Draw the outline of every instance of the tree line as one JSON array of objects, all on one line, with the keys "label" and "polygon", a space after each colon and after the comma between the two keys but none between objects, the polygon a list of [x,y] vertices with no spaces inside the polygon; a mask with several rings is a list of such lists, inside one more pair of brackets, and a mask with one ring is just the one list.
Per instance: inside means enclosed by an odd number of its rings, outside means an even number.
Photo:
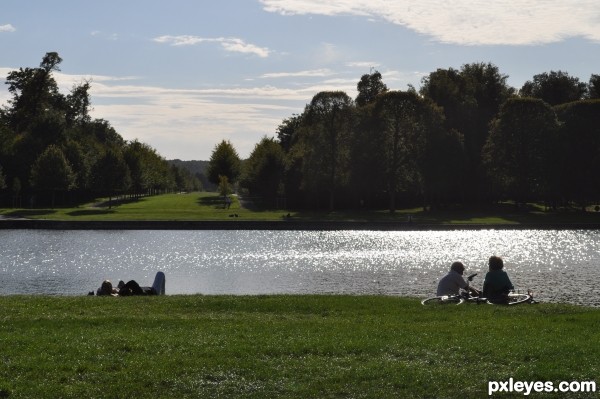
[{"label": "tree line", "polygon": [[378,71],[363,75],[357,85],[358,96],[353,100],[343,91],[326,91],[316,94],[302,112],[283,120],[277,129],[275,138],[264,137],[255,147],[248,159],[241,162],[230,142],[224,141],[215,147],[210,164],[212,182],[218,184],[220,176],[237,183],[244,194],[260,199],[266,206],[313,209],[386,208],[393,212],[400,206],[442,207],[457,204],[475,205],[513,199],[518,205],[531,201],[542,202],[551,207],[596,203],[600,198],[600,75],[592,75],[587,84],[561,70],[536,75],[518,90],[507,84],[507,77],[492,63],[472,63],[457,69],[438,69],[422,79],[420,91],[411,86],[405,91],[389,90]]},{"label": "tree line", "polygon": [[38,68],[23,68],[9,72],[6,81],[11,98],[8,103],[0,109],[0,203],[10,206],[45,206],[59,204],[75,204],[101,196],[112,198],[117,195],[140,196],[179,190],[197,190],[201,187],[198,178],[185,169],[169,163],[150,146],[137,140],[125,141],[106,120],[92,119],[89,113],[91,105],[89,92],[90,82],[74,85],[67,95],[60,93],[52,72],[58,71],[62,59],[55,51],[45,54]]},{"label": "tree line", "polygon": [[[324,91],[316,94],[300,114],[295,114],[283,120],[276,130],[276,137],[260,139],[248,159],[241,160],[232,144],[225,140],[215,146],[207,170],[208,181],[227,194],[235,184],[243,194],[268,207],[313,209],[386,208],[392,211],[406,206],[442,207],[454,204],[479,204],[511,199],[519,203],[537,201],[554,207],[571,204],[583,207],[600,199],[600,149],[600,75],[592,75],[587,83],[560,70],[537,74],[518,90],[507,85],[507,78],[493,63],[464,64],[460,69],[438,69],[422,79],[421,89],[389,90],[378,71],[363,75],[357,84],[357,96],[354,100],[343,91]],[[38,68],[21,68],[8,74],[6,82],[12,98],[0,110],[0,202],[14,206],[49,205],[80,202],[101,196],[138,196],[179,190],[192,191],[202,187],[197,177],[179,162],[169,163],[147,144],[124,140],[106,120],[90,118],[90,82],[74,85],[67,95],[60,93],[53,75],[62,61],[57,53],[46,53]]]}]

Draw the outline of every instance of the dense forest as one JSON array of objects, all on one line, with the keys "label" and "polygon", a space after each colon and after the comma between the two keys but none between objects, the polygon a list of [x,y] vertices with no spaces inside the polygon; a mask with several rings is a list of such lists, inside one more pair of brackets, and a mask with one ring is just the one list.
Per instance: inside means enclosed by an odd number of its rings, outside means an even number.
[{"label": "dense forest", "polygon": [[197,190],[201,187],[198,178],[186,169],[169,163],[147,144],[136,141],[125,141],[106,120],[90,118],[89,82],[74,86],[66,96],[59,91],[52,72],[57,71],[62,60],[56,52],[46,53],[38,68],[21,68],[8,74],[6,82],[11,98],[7,106],[0,109],[0,202],[6,206],[25,207],[76,204],[98,197],[109,197],[120,196],[136,197],[180,190]]},{"label": "dense forest", "polygon": [[[491,63],[464,64],[460,69],[439,69],[423,78],[419,92],[411,86],[407,91],[390,91],[377,71],[363,75],[357,85],[358,96],[354,100],[343,92],[319,92],[301,113],[283,120],[277,130],[277,139],[263,138],[237,174],[228,175],[229,180],[239,181],[241,189],[271,205],[285,203],[288,207],[332,210],[344,208],[389,209],[391,213],[398,207],[422,206],[428,209],[453,205],[479,206],[506,200],[513,200],[518,205],[534,201],[552,208],[567,206],[583,207],[600,201],[600,75],[592,75],[588,84],[562,71],[537,74],[518,90],[507,85],[507,78]],[[215,150],[214,157],[230,142],[222,142]]]},{"label": "dense forest", "polygon": [[67,95],[61,94],[52,75],[62,61],[57,53],[47,53],[38,68],[23,68],[8,73],[6,84],[12,98],[0,111],[0,201],[9,206],[73,205],[99,197],[149,195],[180,190],[187,191],[218,187],[223,194],[234,188],[263,206],[296,209],[390,209],[417,206],[432,208],[460,204],[469,206],[512,200],[519,204],[531,201],[542,202],[549,206],[584,206],[600,201],[600,75],[592,75],[587,83],[562,71],[537,74],[519,89],[512,88],[495,65],[482,63],[466,64],[459,69],[438,69],[422,79],[420,90],[390,91],[377,71],[363,75],[358,82],[355,100],[342,91],[325,91],[316,94],[302,112],[283,120],[272,138],[264,136],[246,160],[241,160],[232,144],[224,140],[215,146],[209,162],[167,161],[146,143],[125,140],[104,120],[90,118],[89,81],[73,87]]}]

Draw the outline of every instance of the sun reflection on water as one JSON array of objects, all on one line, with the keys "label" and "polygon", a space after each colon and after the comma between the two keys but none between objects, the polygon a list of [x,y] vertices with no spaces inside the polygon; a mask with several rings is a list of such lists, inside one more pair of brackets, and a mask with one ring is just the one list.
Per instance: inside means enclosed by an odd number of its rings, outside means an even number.
[{"label": "sun reflection on water", "polygon": [[273,293],[338,293],[404,295],[425,296],[434,292],[437,281],[448,269],[453,261],[460,260],[467,266],[467,273],[480,273],[474,282],[480,285],[487,270],[487,259],[492,255],[501,256],[515,285],[524,291],[532,287],[543,300],[596,304],[600,301],[590,295],[592,284],[599,278],[598,231],[481,230],[451,231],[126,231],[18,231],[0,231],[0,294],[33,293],[78,295],[94,289],[106,278],[116,281],[134,279],[143,284],[150,284],[155,272],[160,269],[166,273],[169,293],[244,294]]}]

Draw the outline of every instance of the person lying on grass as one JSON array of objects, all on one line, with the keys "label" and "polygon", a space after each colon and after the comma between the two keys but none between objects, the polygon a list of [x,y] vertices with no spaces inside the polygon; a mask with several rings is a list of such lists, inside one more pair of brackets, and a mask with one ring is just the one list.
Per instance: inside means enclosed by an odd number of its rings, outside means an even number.
[{"label": "person lying on grass", "polygon": [[116,289],[109,280],[105,280],[98,289],[96,293],[97,296],[123,296],[146,295],[165,295],[165,277],[164,273],[159,271],[156,275],[153,285],[150,287],[140,287],[138,283],[133,279],[126,283],[120,281]]}]

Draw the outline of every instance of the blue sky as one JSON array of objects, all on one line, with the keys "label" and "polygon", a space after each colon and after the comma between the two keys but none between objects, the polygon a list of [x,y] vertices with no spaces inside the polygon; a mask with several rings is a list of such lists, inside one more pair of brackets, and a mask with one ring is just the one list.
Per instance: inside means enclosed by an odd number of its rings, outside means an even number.
[{"label": "blue sky", "polygon": [[[3,0],[0,15],[0,77],[3,81],[9,71],[21,67],[37,67],[46,51],[57,51],[62,58],[61,71],[55,75],[64,93],[83,80],[91,80],[92,116],[108,120],[126,140],[138,139],[151,145],[168,159],[208,159],[215,145],[223,139],[230,140],[243,158],[247,157],[262,136],[273,136],[281,120],[301,111],[316,93],[323,90],[344,90],[352,97],[356,97],[356,82],[373,67],[380,71],[388,88],[403,90],[410,84],[419,89],[422,77],[439,68],[458,68],[465,63],[491,62],[509,77],[508,83],[517,88],[536,74],[560,69],[587,82],[592,74],[600,74],[600,4],[595,0],[497,0],[490,2],[475,0],[209,0],[106,0],[98,1],[66,0]],[[5,84],[0,90],[0,104],[5,104],[9,97]]]}]

